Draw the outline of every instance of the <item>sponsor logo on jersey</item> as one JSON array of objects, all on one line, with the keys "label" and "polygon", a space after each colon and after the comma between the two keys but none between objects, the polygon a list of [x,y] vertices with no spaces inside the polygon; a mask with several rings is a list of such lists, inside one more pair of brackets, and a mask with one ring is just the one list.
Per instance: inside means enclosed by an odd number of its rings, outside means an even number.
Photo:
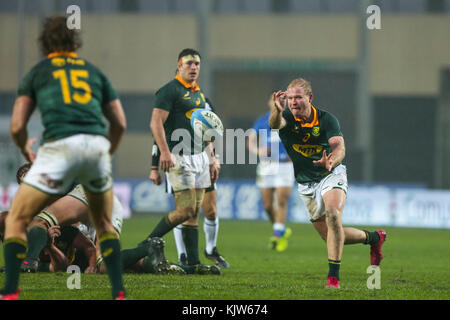
[{"label": "sponsor logo on jersey", "polygon": [[56,57],[58,58],[53,58],[51,61],[52,65],[58,67],[60,67],[65,66],[66,62],[64,58]]},{"label": "sponsor logo on jersey", "polygon": [[320,135],[320,127],[313,127],[312,130],[312,135],[316,137]]},{"label": "sponsor logo on jersey", "polygon": [[310,157],[314,155],[319,154],[322,152],[323,148],[323,146],[319,145],[305,145],[296,144],[292,145],[292,147],[295,151],[301,154],[305,157]]},{"label": "sponsor logo on jersey", "polygon": [[183,99],[188,100],[192,99],[191,98],[189,95],[189,91],[187,91],[185,95],[184,94]]},{"label": "sponsor logo on jersey", "polygon": [[74,59],[69,57],[68,59],[67,57],[67,63],[70,63],[71,64],[84,66],[85,65],[85,61],[82,59]]}]

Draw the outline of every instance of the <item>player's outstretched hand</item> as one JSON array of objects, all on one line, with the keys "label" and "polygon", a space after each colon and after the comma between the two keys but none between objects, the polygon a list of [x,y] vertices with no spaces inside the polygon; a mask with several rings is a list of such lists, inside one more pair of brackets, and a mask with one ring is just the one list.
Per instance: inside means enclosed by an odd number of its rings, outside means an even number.
[{"label": "player's outstretched hand", "polygon": [[286,99],[286,93],[282,91],[278,91],[273,93],[272,97],[276,110],[281,113],[283,110],[285,105]]},{"label": "player's outstretched hand", "polygon": [[159,185],[162,183],[161,174],[160,176],[159,170],[156,170],[152,169],[150,173],[149,178],[155,185]]},{"label": "player's outstretched hand", "polygon": [[313,161],[313,163],[326,168],[329,171],[331,171],[333,167],[333,162],[331,158],[331,152],[328,156],[325,149],[322,155],[322,159]]}]

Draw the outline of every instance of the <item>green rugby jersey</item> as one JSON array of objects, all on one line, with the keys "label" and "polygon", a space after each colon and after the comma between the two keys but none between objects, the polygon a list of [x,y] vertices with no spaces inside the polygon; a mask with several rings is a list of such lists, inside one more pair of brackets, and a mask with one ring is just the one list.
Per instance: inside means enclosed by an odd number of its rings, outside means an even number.
[{"label": "green rugby jersey", "polygon": [[23,78],[19,84],[18,95],[25,95],[31,97],[40,111],[44,128],[43,143],[63,138],[81,133],[107,136],[106,125],[103,120],[102,106],[119,97],[104,74],[97,68],[85,60],[78,58],[75,53],[53,53],[32,68]]},{"label": "green rugby jersey", "polygon": [[[191,113],[200,108],[205,108],[206,97],[196,83],[193,87],[185,82],[178,74],[174,79],[165,85],[156,92],[156,99],[154,107],[168,111],[169,115],[164,125],[166,140],[171,152],[181,142],[191,154],[201,153],[204,149],[204,144],[194,144],[194,132],[190,123]],[[182,137],[172,136],[176,129],[186,129],[190,136],[190,141],[186,141]]]},{"label": "green rugby jersey", "polygon": [[289,155],[293,163],[294,167],[296,182],[301,183],[317,182],[330,173],[323,167],[313,164],[313,160],[320,160],[325,149],[328,154],[332,152],[331,148],[328,142],[329,138],[336,136],[343,136],[339,123],[336,117],[328,112],[312,107],[314,117],[311,123],[304,123],[300,120],[295,118],[288,107],[283,111],[282,115],[286,122],[286,126],[279,130],[279,136]]}]

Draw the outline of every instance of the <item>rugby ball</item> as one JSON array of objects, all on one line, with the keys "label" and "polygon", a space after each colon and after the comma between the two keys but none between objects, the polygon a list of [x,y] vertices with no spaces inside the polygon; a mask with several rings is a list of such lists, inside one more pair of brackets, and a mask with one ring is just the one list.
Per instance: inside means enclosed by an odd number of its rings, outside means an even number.
[{"label": "rugby ball", "polygon": [[206,142],[214,142],[215,139],[223,136],[223,125],[219,117],[213,112],[209,110],[203,109],[196,109],[191,115],[190,121],[195,135],[201,139]]}]

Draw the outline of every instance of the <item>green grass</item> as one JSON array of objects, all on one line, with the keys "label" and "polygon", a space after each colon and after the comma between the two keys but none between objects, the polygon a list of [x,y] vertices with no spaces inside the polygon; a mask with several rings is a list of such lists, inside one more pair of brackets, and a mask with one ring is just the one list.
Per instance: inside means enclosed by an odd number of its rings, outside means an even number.
[{"label": "green grass", "polygon": [[[293,231],[288,250],[282,253],[272,251],[267,248],[268,240],[271,234],[271,227],[268,221],[237,221],[221,220],[218,247],[231,265],[231,269],[224,269],[221,276],[205,276],[195,275],[174,276],[125,274],[124,279],[129,299],[152,300],[327,300],[335,299],[356,300],[380,300],[450,299],[450,252],[448,248],[450,241],[450,231],[421,229],[385,228],[388,235],[384,248],[384,259],[381,265],[381,290],[367,290],[366,282],[370,274],[365,273],[369,263],[369,247],[362,245],[345,246],[340,275],[342,290],[324,290],[328,270],[326,246],[311,225],[299,224],[289,224]],[[72,300],[110,299],[109,282],[106,275],[81,275],[81,290],[68,290],[66,284],[69,274],[64,273],[42,274],[22,274],[20,279],[21,299],[30,299],[49,300],[53,299]],[[132,248],[150,232],[159,220],[160,216],[136,216],[124,222],[122,237],[122,248]],[[176,261],[176,252],[172,232],[166,236],[166,256],[171,261]],[[200,250],[203,264],[209,262],[203,257],[204,237],[202,230],[200,236]],[[0,283],[4,283],[4,274],[0,274]],[[3,253],[1,253],[0,264],[3,265]]]}]

